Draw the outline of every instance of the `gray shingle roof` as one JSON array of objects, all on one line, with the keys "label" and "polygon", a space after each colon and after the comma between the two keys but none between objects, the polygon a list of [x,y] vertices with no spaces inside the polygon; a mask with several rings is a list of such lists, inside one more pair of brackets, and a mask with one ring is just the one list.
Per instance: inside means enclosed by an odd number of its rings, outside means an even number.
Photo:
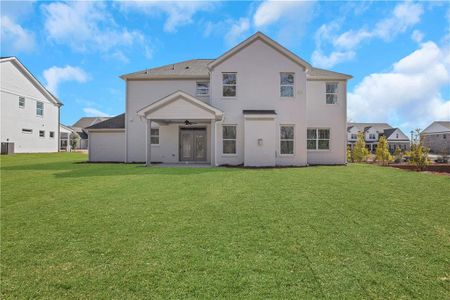
[{"label": "gray shingle roof", "polygon": [[388,128],[390,129],[385,129],[383,133],[384,133],[384,135],[386,138],[387,139],[391,136],[393,132],[397,130],[397,128]]},{"label": "gray shingle roof", "polygon": [[209,77],[209,71],[207,65],[214,60],[210,59],[194,59],[192,60],[185,61],[158,67],[144,70],[132,73],[126,74],[119,76],[123,79],[143,79],[148,78],[171,77]]},{"label": "gray shingle roof", "polygon": [[351,123],[347,123],[347,127],[354,126],[352,127],[356,127],[359,131],[365,131],[371,127],[374,127],[376,131],[381,132],[382,132],[386,129],[392,128],[393,127],[386,123],[363,123],[349,122]]},{"label": "gray shingle roof", "polygon": [[450,121],[436,121],[436,123],[437,123],[449,129],[450,129]]},{"label": "gray shingle roof", "polygon": [[125,127],[125,115],[124,113],[111,118],[110,118],[106,120],[95,124],[87,128],[88,130],[91,129],[124,129]]},{"label": "gray shingle roof", "polygon": [[80,129],[86,128],[95,124],[106,120],[110,118],[108,117],[81,117],[76,123],[71,126],[74,128],[82,128]]}]

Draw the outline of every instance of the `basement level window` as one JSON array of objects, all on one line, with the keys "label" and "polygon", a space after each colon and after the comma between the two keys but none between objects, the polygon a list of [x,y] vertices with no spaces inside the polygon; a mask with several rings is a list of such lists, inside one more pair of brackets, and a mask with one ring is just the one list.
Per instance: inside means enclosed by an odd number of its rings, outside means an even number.
[{"label": "basement level window", "polygon": [[22,131],[22,133],[30,134],[34,131],[31,129],[30,129],[23,128]]}]

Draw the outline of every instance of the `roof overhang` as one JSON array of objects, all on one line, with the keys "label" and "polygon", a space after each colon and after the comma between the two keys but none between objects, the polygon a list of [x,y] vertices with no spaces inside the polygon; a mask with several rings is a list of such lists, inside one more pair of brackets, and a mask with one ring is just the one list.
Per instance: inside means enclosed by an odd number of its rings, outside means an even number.
[{"label": "roof overhang", "polygon": [[302,66],[304,70],[310,69],[313,67],[309,63],[299,57],[292,52],[285,48],[281,45],[262,33],[258,32],[254,34],[216,59],[208,64],[208,69],[212,70],[217,66],[257,40],[259,40],[265,43],[294,62]]},{"label": "roof overhang", "polygon": [[137,111],[137,115],[142,118],[150,119],[155,121],[176,120],[221,120],[223,117],[223,112],[220,110],[182,91],[177,91]]}]

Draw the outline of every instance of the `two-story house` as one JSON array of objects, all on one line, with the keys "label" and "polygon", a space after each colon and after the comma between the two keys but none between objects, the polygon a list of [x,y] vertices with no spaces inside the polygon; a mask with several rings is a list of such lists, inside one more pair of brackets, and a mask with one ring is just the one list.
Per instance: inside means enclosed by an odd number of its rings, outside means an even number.
[{"label": "two-story house", "polygon": [[434,121],[420,133],[420,137],[422,138],[424,146],[427,147],[432,154],[443,154],[450,155],[450,121]]},{"label": "two-story house", "polygon": [[346,164],[346,129],[347,82],[352,76],[316,68],[262,33],[258,32],[216,59],[196,59],[145,70],[121,76],[126,85],[126,110],[124,114],[89,127],[89,161],[145,162],[148,166],[152,162],[175,163],[208,163],[212,165],[275,166],[304,166],[310,164]]},{"label": "two-story house", "polygon": [[16,57],[5,57],[0,60],[1,77],[0,81],[1,101],[1,136],[2,154],[12,153],[53,152],[58,152],[59,142],[59,123],[61,102],[42,85],[27,69]]},{"label": "two-story house", "polygon": [[364,133],[365,142],[366,146],[370,152],[375,152],[380,137],[384,136],[387,139],[389,151],[393,153],[397,147],[404,151],[409,150],[410,146],[410,141],[406,135],[398,128],[394,128],[386,123],[347,123],[347,139],[348,145],[352,150],[356,142],[358,133]]}]

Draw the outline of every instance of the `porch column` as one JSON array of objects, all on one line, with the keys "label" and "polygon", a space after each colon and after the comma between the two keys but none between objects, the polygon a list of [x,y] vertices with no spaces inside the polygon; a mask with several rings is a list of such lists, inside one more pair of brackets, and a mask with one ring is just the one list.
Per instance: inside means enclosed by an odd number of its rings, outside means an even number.
[{"label": "porch column", "polygon": [[215,123],[216,125],[216,120],[214,119],[211,120],[210,131],[210,141],[211,145],[210,149],[211,155],[211,166],[215,166],[215,164],[216,158],[215,160],[216,154],[216,128]]},{"label": "porch column", "polygon": [[149,167],[151,166],[151,127],[151,120],[149,119],[147,119],[146,128],[146,166]]}]

